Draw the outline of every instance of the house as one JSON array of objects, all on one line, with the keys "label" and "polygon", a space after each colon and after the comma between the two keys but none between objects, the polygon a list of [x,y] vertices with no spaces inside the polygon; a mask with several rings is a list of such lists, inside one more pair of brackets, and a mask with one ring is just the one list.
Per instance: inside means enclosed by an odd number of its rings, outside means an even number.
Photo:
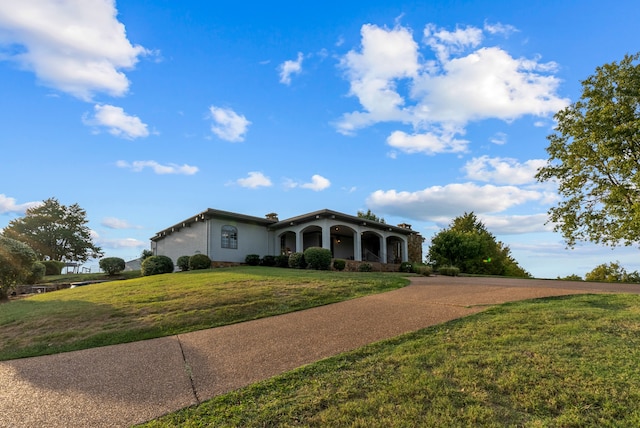
[{"label": "house", "polygon": [[268,255],[277,255],[301,252],[310,247],[321,247],[331,250],[333,257],[348,260],[387,263],[399,263],[405,261],[420,261],[422,257],[422,237],[407,224],[394,226],[326,209],[321,210],[279,221],[277,214],[271,213],[262,218],[214,209],[208,209],[159,232],[151,240],[151,249],[155,255],[166,255],[175,262],[179,256],[205,254],[211,258],[215,265],[244,263],[247,254]]}]

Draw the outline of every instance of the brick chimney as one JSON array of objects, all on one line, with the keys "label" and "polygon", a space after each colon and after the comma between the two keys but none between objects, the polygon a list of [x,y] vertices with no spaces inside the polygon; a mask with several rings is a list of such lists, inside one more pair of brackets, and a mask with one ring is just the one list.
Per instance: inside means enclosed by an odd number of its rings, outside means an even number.
[{"label": "brick chimney", "polygon": [[265,215],[266,219],[275,221],[279,221],[277,213],[269,213]]}]

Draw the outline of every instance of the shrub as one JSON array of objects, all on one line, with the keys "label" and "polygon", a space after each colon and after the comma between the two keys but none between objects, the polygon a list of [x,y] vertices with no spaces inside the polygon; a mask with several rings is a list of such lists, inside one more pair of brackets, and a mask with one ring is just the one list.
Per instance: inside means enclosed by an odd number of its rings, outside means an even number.
[{"label": "shrub", "polygon": [[304,254],[299,252],[293,252],[289,257],[288,263],[290,268],[305,269],[306,267],[306,263],[304,258]]},{"label": "shrub", "polygon": [[438,269],[438,273],[442,275],[449,276],[458,276],[460,272],[460,269],[454,266],[443,266]]},{"label": "shrub", "polygon": [[328,249],[317,247],[309,247],[304,252],[304,258],[309,267],[316,270],[328,270],[331,265],[331,261],[332,255],[330,250]]},{"label": "shrub", "polygon": [[183,256],[178,257],[177,261],[176,262],[177,267],[182,271],[188,271],[189,269],[190,256],[183,255]]},{"label": "shrub", "polygon": [[195,254],[189,258],[189,269],[194,270],[211,269],[211,259],[205,254]]},{"label": "shrub", "polygon": [[574,281],[581,281],[583,280],[581,276],[576,274],[572,274],[567,276],[561,278],[561,277],[556,278],[559,280]]},{"label": "shrub", "polygon": [[245,263],[248,265],[252,266],[256,266],[260,264],[260,256],[257,254],[248,254],[245,258]]},{"label": "shrub", "polygon": [[361,263],[358,268],[359,272],[371,272],[372,270],[372,265],[368,263]]},{"label": "shrub", "polygon": [[36,254],[30,247],[22,242],[12,239],[0,236],[0,301],[7,301],[10,292],[18,282],[23,281],[30,275],[32,266],[36,261]]},{"label": "shrub", "polygon": [[31,271],[29,275],[26,279],[26,284],[36,284],[44,278],[46,269],[45,265],[41,262],[35,262],[31,267]]},{"label": "shrub", "polygon": [[262,260],[261,263],[263,266],[275,266],[276,264],[276,257],[271,255],[265,255]]},{"label": "shrub", "polygon": [[45,275],[60,275],[62,272],[62,270],[65,265],[65,263],[59,261],[51,260],[47,260],[47,261],[40,262],[43,263],[45,267]]},{"label": "shrub", "polygon": [[274,264],[278,267],[287,268],[289,267],[289,255],[285,255],[280,255],[276,257],[276,264]]},{"label": "shrub", "polygon": [[413,266],[411,262],[402,262],[400,265],[399,271],[401,272],[410,273],[414,272]]},{"label": "shrub", "polygon": [[121,272],[125,269],[125,262],[122,258],[116,257],[108,257],[100,260],[99,265],[100,269],[104,271],[107,275],[112,276],[117,274]]},{"label": "shrub", "polygon": [[427,276],[431,276],[433,272],[433,270],[431,266],[423,265],[416,265],[414,266],[413,267],[413,271],[418,274],[420,275]]},{"label": "shrub", "polygon": [[345,269],[346,265],[346,261],[342,259],[335,259],[333,262],[333,266],[335,270],[341,271]]},{"label": "shrub", "polygon": [[146,258],[142,263],[141,268],[141,272],[143,276],[147,276],[159,274],[169,273],[173,272],[174,268],[173,261],[169,257],[162,255],[154,255]]}]

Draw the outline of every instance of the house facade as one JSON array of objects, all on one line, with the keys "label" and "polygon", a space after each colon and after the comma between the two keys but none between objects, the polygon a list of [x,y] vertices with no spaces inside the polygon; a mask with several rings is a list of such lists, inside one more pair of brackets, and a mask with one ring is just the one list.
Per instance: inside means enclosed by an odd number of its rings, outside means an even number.
[{"label": "house facade", "polygon": [[331,250],[333,257],[348,260],[388,263],[399,263],[413,259],[421,260],[422,254],[410,255],[410,243],[419,239],[422,243],[422,237],[407,224],[394,226],[326,209],[309,213],[279,221],[277,214],[271,213],[262,218],[214,209],[209,209],[157,233],[151,240],[151,249],[155,255],[166,255],[175,262],[181,255],[206,254],[215,263],[244,263],[247,254],[256,254],[260,256],[288,254],[295,252],[301,252],[310,247],[321,247]]}]

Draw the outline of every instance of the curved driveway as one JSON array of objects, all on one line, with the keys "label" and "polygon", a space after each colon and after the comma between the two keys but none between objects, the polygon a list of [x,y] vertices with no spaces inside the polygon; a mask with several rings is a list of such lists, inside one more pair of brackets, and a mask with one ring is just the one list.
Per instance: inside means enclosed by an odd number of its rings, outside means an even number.
[{"label": "curved driveway", "polygon": [[374,342],[478,312],[491,305],[512,301],[549,296],[591,293],[640,293],[640,285],[484,278],[414,277],[410,286],[394,291],[293,313],[228,326],[169,337],[47,356],[0,362],[0,427],[123,427],[142,422],[315,361]]}]

